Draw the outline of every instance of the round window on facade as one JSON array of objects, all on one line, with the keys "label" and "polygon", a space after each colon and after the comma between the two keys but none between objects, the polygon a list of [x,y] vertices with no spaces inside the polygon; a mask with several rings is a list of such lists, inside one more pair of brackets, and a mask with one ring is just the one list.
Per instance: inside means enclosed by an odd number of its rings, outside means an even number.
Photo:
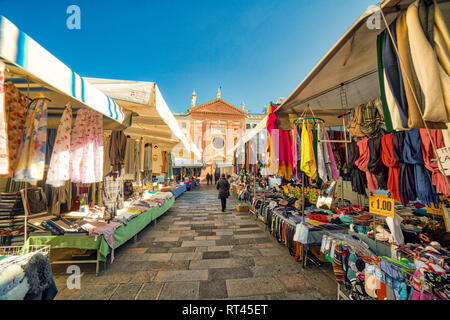
[{"label": "round window on facade", "polygon": [[219,137],[214,137],[216,138],[213,138],[212,144],[215,149],[222,149],[224,146],[224,141],[223,139]]}]

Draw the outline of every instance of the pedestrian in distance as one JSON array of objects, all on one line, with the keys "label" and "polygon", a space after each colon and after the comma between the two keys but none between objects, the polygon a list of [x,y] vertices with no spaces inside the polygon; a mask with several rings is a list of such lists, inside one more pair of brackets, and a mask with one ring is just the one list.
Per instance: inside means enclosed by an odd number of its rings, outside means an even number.
[{"label": "pedestrian in distance", "polygon": [[218,198],[221,200],[222,212],[225,212],[226,208],[226,201],[230,194],[229,189],[230,191],[230,185],[227,179],[226,178],[225,174],[222,174],[221,178],[217,183],[217,190],[219,190]]}]

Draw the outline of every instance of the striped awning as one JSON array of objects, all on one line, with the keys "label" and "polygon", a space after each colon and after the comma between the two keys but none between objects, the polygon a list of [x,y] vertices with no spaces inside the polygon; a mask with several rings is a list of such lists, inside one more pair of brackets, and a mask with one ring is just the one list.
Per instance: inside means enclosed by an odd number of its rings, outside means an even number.
[{"label": "striped awning", "polygon": [[43,92],[45,96],[51,100],[49,104],[49,114],[61,114],[67,102],[71,102],[74,108],[88,107],[121,124],[127,118],[121,107],[111,98],[86,81],[62,62],[4,17],[0,15],[0,60],[7,64],[6,81],[12,81],[17,87],[31,98],[35,97],[39,92]]}]

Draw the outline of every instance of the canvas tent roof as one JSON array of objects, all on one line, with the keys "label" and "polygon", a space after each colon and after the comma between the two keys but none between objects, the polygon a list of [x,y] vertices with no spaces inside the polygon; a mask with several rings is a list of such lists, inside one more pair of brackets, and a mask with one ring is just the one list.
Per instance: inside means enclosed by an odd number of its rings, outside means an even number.
[{"label": "canvas tent roof", "polygon": [[[315,115],[324,119],[327,125],[342,125],[342,120],[336,117],[360,104],[365,103],[380,96],[377,69],[377,55],[376,40],[379,33],[385,29],[385,25],[376,5],[365,11],[337,42],[300,84],[281,105],[276,112],[280,117],[285,118],[289,115],[291,120],[301,114],[307,105],[311,107]],[[389,24],[403,11],[407,9],[414,0],[385,0],[379,3]],[[450,22],[450,2],[438,0],[438,4],[442,11],[446,20]]]},{"label": "canvas tent roof", "polygon": [[186,137],[166,103],[156,83],[150,82],[119,80],[91,78],[83,78],[88,82],[115,100],[118,105],[129,111],[133,112],[131,124],[124,132],[129,135],[143,137],[167,151],[171,151],[181,143],[189,152],[193,152],[197,157],[201,157],[200,152],[190,139]]},{"label": "canvas tent roof", "polygon": [[7,66],[5,82],[12,81],[18,89],[27,94],[32,100],[39,92],[43,92],[45,96],[50,99],[48,103],[49,127],[56,127],[67,102],[71,102],[73,109],[76,110],[83,107],[87,107],[103,114],[105,119],[104,128],[122,128],[127,125],[127,115],[115,101],[85,81],[81,77],[17,27],[5,17],[0,16],[0,59]]}]

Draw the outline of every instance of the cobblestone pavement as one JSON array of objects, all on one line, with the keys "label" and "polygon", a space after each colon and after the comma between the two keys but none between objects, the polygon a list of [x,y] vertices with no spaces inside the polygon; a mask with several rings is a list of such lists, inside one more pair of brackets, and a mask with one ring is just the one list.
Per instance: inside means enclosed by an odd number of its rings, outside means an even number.
[{"label": "cobblestone pavement", "polygon": [[95,276],[95,265],[80,265],[83,273],[80,290],[67,288],[67,265],[53,265],[54,276],[59,292],[56,299],[129,299],[133,300],[200,299],[238,299],[253,300],[281,299],[285,300],[320,299],[336,299],[336,285],[330,263],[322,267],[310,266],[302,269],[300,264],[291,257],[287,248],[277,243],[265,228],[264,224],[247,213],[240,213],[235,210],[237,201],[233,198],[229,198],[227,212],[221,213],[216,189],[210,186],[203,185],[180,196],[168,212],[141,232],[136,243],[132,240],[115,250],[115,260],[105,268],[102,262],[99,276]]}]

